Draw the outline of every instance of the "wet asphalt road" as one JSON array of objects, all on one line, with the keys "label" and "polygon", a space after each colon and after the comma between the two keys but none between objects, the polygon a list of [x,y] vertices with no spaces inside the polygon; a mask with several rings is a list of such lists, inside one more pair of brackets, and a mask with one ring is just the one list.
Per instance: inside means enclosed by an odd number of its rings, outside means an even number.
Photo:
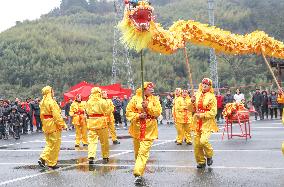
[{"label": "wet asphalt road", "polygon": [[[193,152],[193,146],[184,144],[180,146],[175,145],[174,141],[176,134],[175,128],[171,125],[159,125],[159,140],[155,141],[151,151],[145,174],[145,186],[254,186],[284,186],[284,157],[281,152],[281,145],[284,140],[284,128],[280,120],[269,121],[265,120],[263,121],[252,121],[252,139],[246,140],[243,138],[235,137],[229,141],[226,136],[222,141],[223,124],[220,125],[220,132],[211,136],[211,142],[215,151],[213,167],[202,170],[197,170]],[[134,165],[134,155],[132,151],[132,140],[128,135],[127,130],[118,130],[118,134],[120,138],[121,145],[111,145],[111,156],[109,164],[102,164],[101,160],[100,147],[98,147],[98,160],[95,165],[89,167],[87,157],[87,148],[74,149],[74,132],[70,131],[63,133],[61,150],[59,160],[60,169],[53,171],[43,170],[37,166],[37,160],[45,144],[43,134],[34,134],[21,137],[21,140],[16,141],[12,139],[5,141],[0,139],[0,185],[7,186],[77,186],[133,186],[134,178],[132,174],[132,170]],[[237,125],[235,133],[239,132]]]}]

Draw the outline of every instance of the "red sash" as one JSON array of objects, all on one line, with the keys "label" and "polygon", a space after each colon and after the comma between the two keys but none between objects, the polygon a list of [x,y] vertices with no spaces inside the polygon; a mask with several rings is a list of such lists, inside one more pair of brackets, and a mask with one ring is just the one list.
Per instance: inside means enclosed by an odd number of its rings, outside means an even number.
[{"label": "red sash", "polygon": [[[199,99],[198,103],[198,107],[197,112],[200,113],[205,113],[207,111],[211,111],[208,109],[204,109],[203,106],[203,102],[205,94],[203,93],[202,93]],[[198,123],[197,131],[200,131],[202,127],[202,119],[198,118],[200,119],[197,119],[197,125]]]},{"label": "red sash", "polygon": [[93,118],[99,117],[103,117],[105,115],[101,114],[92,114],[88,116],[91,117],[95,117]]},{"label": "red sash", "polygon": [[44,119],[50,119],[54,117],[51,115],[44,115],[44,117],[43,115]]}]

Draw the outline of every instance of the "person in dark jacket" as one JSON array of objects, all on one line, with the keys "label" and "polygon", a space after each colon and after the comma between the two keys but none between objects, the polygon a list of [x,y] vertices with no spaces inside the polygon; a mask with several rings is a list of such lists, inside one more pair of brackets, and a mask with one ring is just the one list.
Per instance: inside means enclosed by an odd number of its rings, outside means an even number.
[{"label": "person in dark jacket", "polygon": [[234,97],[235,96],[231,95],[231,91],[229,90],[227,90],[227,92],[223,99],[223,103],[225,107],[227,105],[225,104],[232,103],[234,102]]},{"label": "person in dark jacket", "polygon": [[23,103],[25,102],[21,102],[21,100],[17,98],[17,101],[15,102],[15,106],[17,106],[17,110],[20,114],[22,119],[22,132],[23,134],[27,134],[28,132],[28,119],[26,110],[23,108],[22,107],[22,103],[25,104]]},{"label": "person in dark jacket", "polygon": [[277,118],[277,112],[278,108],[277,95],[275,91],[271,91],[271,93],[269,97],[269,103],[268,107],[269,105],[271,119],[273,119],[273,113],[275,117],[276,120]]},{"label": "person in dark jacket", "polygon": [[267,93],[267,91],[262,91],[262,96],[263,94],[261,109],[262,107],[262,118],[263,120],[265,115],[267,120],[268,118],[268,105],[269,99]]},{"label": "person in dark jacket", "polygon": [[124,95],[124,98],[122,102],[123,115],[124,125],[125,130],[127,127],[127,123],[126,112],[126,108],[128,104],[129,100],[127,97],[127,95]]},{"label": "person in dark jacket", "polygon": [[14,134],[14,138],[16,139],[20,139],[20,131],[22,123],[22,119],[20,114],[17,110],[18,107],[14,105],[14,106],[11,107],[11,110],[9,116],[10,114],[9,120],[12,126]]},{"label": "person in dark jacket", "polygon": [[40,117],[40,109],[39,105],[40,99],[38,98],[36,98],[34,102],[31,106],[31,109],[34,115],[36,123],[37,130],[35,131],[39,132],[42,132],[42,125]]},{"label": "person in dark jacket", "polygon": [[113,105],[115,106],[114,115],[115,121],[115,125],[118,126],[118,123],[120,128],[122,125],[122,121],[120,112],[122,109],[122,103],[118,97],[116,96],[114,96],[113,101]]},{"label": "person in dark jacket", "polygon": [[165,115],[166,123],[169,124],[170,124],[170,120],[172,119],[172,113],[173,103],[173,99],[171,95],[169,95],[171,94],[167,95],[165,103],[165,109],[166,117]]},{"label": "person in dark jacket", "polygon": [[72,118],[69,113],[70,111],[70,107],[73,101],[72,99],[69,99],[69,102],[65,104],[64,111],[65,111],[65,115],[67,119],[67,125],[69,130],[73,129],[72,128],[72,123],[71,125],[72,121]]},{"label": "person in dark jacket", "polygon": [[257,88],[252,98],[253,107],[254,106],[256,111],[255,116],[255,120],[257,120],[257,116],[259,115],[260,119],[263,119],[262,114],[262,110],[263,96],[260,92],[260,89]]}]

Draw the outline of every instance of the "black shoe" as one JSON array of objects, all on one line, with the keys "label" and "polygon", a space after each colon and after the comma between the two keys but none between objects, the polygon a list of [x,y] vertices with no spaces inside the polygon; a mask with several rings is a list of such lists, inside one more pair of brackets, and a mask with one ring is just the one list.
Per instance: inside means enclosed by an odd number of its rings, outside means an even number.
[{"label": "black shoe", "polygon": [[205,162],[204,164],[198,164],[197,167],[198,169],[202,169],[206,167],[206,166]]},{"label": "black shoe", "polygon": [[177,143],[177,140],[175,140],[175,143]]},{"label": "black shoe", "polygon": [[89,159],[89,164],[94,164],[94,157],[87,158]]},{"label": "black shoe", "polygon": [[113,141],[113,144],[116,145],[116,144],[120,144],[121,143],[117,140]]},{"label": "black shoe", "polygon": [[103,164],[107,164],[109,162],[109,158],[103,158]]},{"label": "black shoe", "polygon": [[188,142],[187,145],[192,145],[192,142]]},{"label": "black shoe", "polygon": [[83,147],[88,147],[88,144],[83,144]]},{"label": "black shoe", "polygon": [[0,139],[2,139],[2,135],[0,135]]},{"label": "black shoe", "polygon": [[176,143],[176,145],[182,145],[182,143]]},{"label": "black shoe", "polygon": [[75,147],[79,147],[78,143],[77,145],[76,143]]},{"label": "black shoe", "polygon": [[56,165],[54,166],[48,166],[49,169],[54,170],[61,168],[60,167]]},{"label": "black shoe", "polygon": [[45,166],[45,160],[41,158],[39,158],[38,162],[39,166],[44,168]]},{"label": "black shoe", "polygon": [[143,180],[141,176],[135,176],[135,179],[134,184],[137,185],[143,185]]},{"label": "black shoe", "polygon": [[213,164],[213,159],[211,158],[207,158],[207,165],[210,166]]}]

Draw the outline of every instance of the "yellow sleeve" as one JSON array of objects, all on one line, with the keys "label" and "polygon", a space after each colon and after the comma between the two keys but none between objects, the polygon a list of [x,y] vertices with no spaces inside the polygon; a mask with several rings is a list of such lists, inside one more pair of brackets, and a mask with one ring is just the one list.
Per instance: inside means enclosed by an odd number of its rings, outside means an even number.
[{"label": "yellow sleeve", "polygon": [[175,109],[176,111],[181,112],[185,110],[186,108],[187,110],[187,106],[183,104],[181,99],[177,99],[175,103]]},{"label": "yellow sleeve", "polygon": [[283,104],[284,104],[284,95],[282,94],[283,95],[278,95],[277,102]]},{"label": "yellow sleeve", "polygon": [[209,118],[215,118],[215,117],[217,114],[217,101],[214,95],[212,98],[211,96],[211,100],[209,104],[210,106],[210,110],[205,112],[204,114],[206,115],[204,117],[208,119]]},{"label": "yellow sleeve", "polygon": [[109,105],[107,101],[105,99],[101,99],[100,106],[101,113],[103,113],[108,116],[112,113],[112,109]]},{"label": "yellow sleeve", "polygon": [[156,96],[152,97],[155,98],[150,102],[149,103],[147,109],[147,113],[151,115],[151,116],[158,117],[160,116],[162,112],[162,108],[160,102]]},{"label": "yellow sleeve", "polygon": [[86,107],[85,107],[87,114],[92,114],[91,105],[91,100],[88,100],[86,104]]},{"label": "yellow sleeve", "polygon": [[194,104],[192,103],[190,97],[187,102],[187,109],[191,112],[195,111],[194,110]]},{"label": "yellow sleeve", "polygon": [[135,121],[139,119],[139,114],[137,110],[136,109],[136,100],[134,96],[129,102],[126,108],[126,118],[130,121]]},{"label": "yellow sleeve", "polygon": [[55,124],[63,128],[67,128],[67,126],[61,115],[61,110],[57,103],[55,101],[51,101],[49,104],[49,106],[52,112],[52,114]]},{"label": "yellow sleeve", "polygon": [[74,114],[76,111],[75,112],[76,108],[74,102],[73,102],[70,107],[69,115],[72,116],[74,116]]},{"label": "yellow sleeve", "polygon": [[112,101],[110,99],[109,101],[109,106],[111,109],[111,113],[113,113],[115,108],[115,106],[114,106]]}]

